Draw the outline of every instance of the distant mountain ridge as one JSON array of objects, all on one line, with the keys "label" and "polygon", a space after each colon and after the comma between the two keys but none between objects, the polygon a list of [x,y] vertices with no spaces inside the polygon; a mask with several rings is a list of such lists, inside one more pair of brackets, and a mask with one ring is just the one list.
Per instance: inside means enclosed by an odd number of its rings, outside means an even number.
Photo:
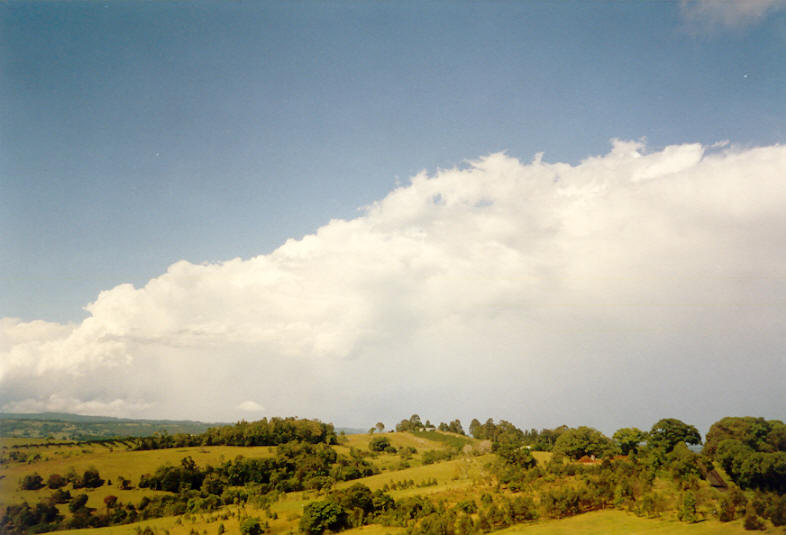
[{"label": "distant mountain ridge", "polygon": [[[189,423],[204,424],[205,422],[191,420],[145,419],[141,419],[123,418],[107,416],[83,415],[78,414],[54,412],[30,413],[6,413],[0,412],[0,420],[8,419],[23,420],[46,420],[67,422],[74,423],[89,423],[112,422],[124,423],[133,422],[162,423]],[[225,425],[225,423],[210,423],[207,425]]]},{"label": "distant mountain ridge", "polygon": [[0,413],[0,437],[31,438],[52,438],[64,440],[85,440],[136,436],[149,436],[155,433],[165,432],[171,434],[183,433],[192,434],[202,433],[211,427],[226,425],[225,423],[210,423],[187,420],[153,420],[84,415],[66,413],[46,412],[44,413]]}]

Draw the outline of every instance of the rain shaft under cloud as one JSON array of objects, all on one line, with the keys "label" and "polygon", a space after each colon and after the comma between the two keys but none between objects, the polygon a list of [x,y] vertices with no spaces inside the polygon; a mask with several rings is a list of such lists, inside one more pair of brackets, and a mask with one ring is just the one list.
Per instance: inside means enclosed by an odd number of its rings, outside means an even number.
[{"label": "rain shaft under cloud", "polygon": [[686,144],[648,153],[642,143],[614,141],[612,151],[577,164],[545,163],[539,155],[528,164],[498,153],[453,169],[418,175],[352,220],[335,220],[300,240],[289,240],[271,254],[201,266],[181,260],[140,289],[126,284],[102,292],[86,308],[91,315],[77,326],[0,319],[0,404],[6,410],[75,410],[122,415],[232,420],[249,414],[318,417],[344,425],[369,425],[381,419],[389,423],[415,412],[432,419],[483,417],[507,418],[524,427],[587,424],[610,430],[626,425],[650,426],[659,417],[676,416],[703,427],[727,413],[782,417],[786,335],[786,147],[776,146],[746,149]]}]

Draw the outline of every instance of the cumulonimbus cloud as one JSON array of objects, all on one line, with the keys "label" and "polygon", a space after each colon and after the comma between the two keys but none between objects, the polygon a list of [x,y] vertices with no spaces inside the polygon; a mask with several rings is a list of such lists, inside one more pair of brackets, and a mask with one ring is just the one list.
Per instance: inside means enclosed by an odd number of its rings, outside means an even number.
[{"label": "cumulonimbus cloud", "polygon": [[[760,383],[741,409],[763,412],[772,403],[784,381],[783,348],[786,258],[786,147],[776,146],[745,149],[684,144],[648,152],[641,142],[614,141],[610,152],[573,165],[544,162],[540,154],[529,164],[503,154],[494,154],[430,176],[423,172],[370,206],[355,220],[335,220],[300,240],[290,240],[270,254],[212,264],[177,263],[139,289],[127,284],[104,291],[85,308],[91,315],[77,326],[0,319],[0,403],[9,408],[45,406],[44,400],[72,400],[71,404],[128,402],[128,412],[156,411],[163,417],[228,418],[254,398],[271,413],[326,417],[351,425],[417,410],[443,417],[462,416],[461,410],[547,425],[587,415],[623,422],[639,407],[618,408],[619,399],[642,399],[640,409],[705,411],[705,399],[738,391],[742,379]],[[472,399],[472,407],[450,407],[458,399]]]}]

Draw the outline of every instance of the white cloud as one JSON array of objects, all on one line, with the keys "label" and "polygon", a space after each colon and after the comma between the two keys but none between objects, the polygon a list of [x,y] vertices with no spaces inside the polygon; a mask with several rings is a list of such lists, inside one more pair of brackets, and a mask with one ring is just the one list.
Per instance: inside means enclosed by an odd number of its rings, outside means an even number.
[{"label": "white cloud", "polygon": [[263,406],[256,402],[251,400],[247,400],[237,405],[237,409],[248,412],[261,412],[265,410]]},{"label": "white cloud", "polygon": [[725,28],[736,29],[754,25],[760,22],[769,15],[786,8],[786,0],[682,0],[680,4],[681,14],[684,20],[695,28],[706,30],[715,30]]},{"label": "white cloud", "polygon": [[0,325],[0,404],[23,407],[69,405],[118,402],[114,410],[210,420],[233,418],[235,410],[266,410],[266,414],[320,417],[348,426],[419,413],[431,418],[503,416],[528,426],[570,423],[647,425],[659,417],[671,415],[709,419],[733,413],[761,414],[777,410],[786,367],[783,360],[786,259],[786,148],[779,146],[745,149],[686,144],[648,153],[641,142],[614,141],[612,151],[574,166],[535,159],[528,164],[498,153],[431,176],[421,173],[350,221],[336,220],[300,240],[290,240],[271,254],[201,266],[181,260],[140,289],[125,284],[103,292],[86,307],[91,316],[78,326],[2,319]]}]

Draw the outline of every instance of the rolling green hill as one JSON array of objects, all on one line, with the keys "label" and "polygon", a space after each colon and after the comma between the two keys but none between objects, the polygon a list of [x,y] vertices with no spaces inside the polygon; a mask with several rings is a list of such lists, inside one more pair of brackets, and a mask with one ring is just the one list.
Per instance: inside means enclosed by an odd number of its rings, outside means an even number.
[{"label": "rolling green hill", "polygon": [[[205,441],[185,446],[167,442],[142,450],[145,439],[62,442],[15,438],[5,439],[0,466],[0,534],[25,535],[66,529],[90,535],[275,535],[343,533],[350,535],[478,535],[489,532],[512,535],[656,533],[660,535],[734,535],[752,529],[781,534],[786,523],[786,495],[779,491],[778,481],[761,480],[757,487],[741,478],[739,487],[724,468],[726,460],[742,456],[778,463],[779,453],[758,453],[744,445],[725,442],[717,459],[690,451],[682,439],[639,446],[625,454],[588,428],[564,428],[551,451],[534,451],[526,435],[508,424],[487,423],[480,439],[434,429],[337,435],[328,432],[333,426],[314,420],[274,419],[222,427],[197,438],[228,439],[223,443]],[[610,447],[602,457],[583,455],[585,447]],[[105,424],[100,418],[88,418],[73,425]],[[241,528],[258,521],[259,531]],[[48,422],[48,414],[27,422]],[[781,437],[775,432],[761,448]],[[264,436],[265,446],[254,442]]]}]

